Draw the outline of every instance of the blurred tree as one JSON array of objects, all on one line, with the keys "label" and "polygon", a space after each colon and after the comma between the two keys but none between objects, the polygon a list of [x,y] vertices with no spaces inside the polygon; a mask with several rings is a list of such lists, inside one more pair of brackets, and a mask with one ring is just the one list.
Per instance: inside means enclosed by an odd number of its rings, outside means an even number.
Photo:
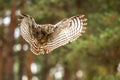
[{"label": "blurred tree", "polygon": [[[24,73],[24,68],[23,68],[25,65],[25,61],[26,55],[23,53],[25,53],[24,49],[23,45],[24,47],[25,42],[21,37],[20,42],[22,47],[19,55],[19,75],[18,73],[19,77],[19,80],[22,80],[22,77]],[[20,6],[19,6],[21,11],[24,11],[24,7],[26,2],[26,0],[20,0]]]},{"label": "blurred tree", "polygon": [[[76,71],[77,73],[80,69],[82,71],[81,75],[84,75],[80,78],[83,80],[119,80],[120,78],[119,66],[120,58],[119,60],[120,54],[120,35],[119,33],[120,29],[119,25],[120,21],[120,10],[119,5],[120,7],[120,1],[116,0],[70,0],[72,1],[66,0],[33,0],[17,0],[19,1],[13,0],[0,0],[1,5],[0,6],[0,49],[1,53],[0,60],[0,80],[13,80],[15,76],[15,80],[21,80],[23,79],[23,75],[27,75],[28,79],[28,80],[33,79],[34,76],[42,80],[50,80],[49,76],[53,77],[53,79],[51,80],[56,80],[54,75],[55,73],[51,75],[51,69],[55,67],[58,63],[62,64],[64,69],[64,75],[62,80],[77,80],[76,75]],[[69,17],[77,14],[84,13],[87,15],[88,19],[88,25],[86,33],[79,39],[63,47],[61,47],[53,51],[51,54],[45,55],[36,56],[29,52],[29,48],[26,52],[23,48],[23,47],[26,43],[20,37],[16,39],[14,37],[14,31],[16,27],[16,15],[19,11],[30,15],[34,17],[39,24],[48,23],[55,23],[62,19],[66,17]],[[33,62],[38,64],[41,66],[37,73],[35,74],[31,72],[31,65]],[[5,25],[4,22],[6,17],[8,16],[9,12],[11,13],[10,18],[11,16],[11,20],[10,25]],[[21,47],[21,51],[13,51],[13,45],[16,49],[15,45],[17,44],[20,43]],[[15,62],[19,64],[19,66],[15,66]],[[19,68],[14,70],[13,69],[17,67]]]},{"label": "blurred tree", "polygon": [[17,17],[16,19],[16,11],[17,7],[16,4],[16,0],[12,0],[11,9],[11,20],[9,28],[8,37],[7,36],[8,43],[8,47],[7,60],[7,65],[6,65],[8,73],[7,72],[8,78],[10,80],[14,80],[14,73],[13,69],[14,61],[14,56],[13,47],[15,42],[14,37],[14,30],[17,24],[16,21]]},{"label": "blurred tree", "polygon": [[33,63],[34,57],[35,55],[31,52],[29,52],[27,62],[26,60],[27,65],[26,63],[26,68],[27,72],[28,80],[32,79],[32,78],[31,65]]}]

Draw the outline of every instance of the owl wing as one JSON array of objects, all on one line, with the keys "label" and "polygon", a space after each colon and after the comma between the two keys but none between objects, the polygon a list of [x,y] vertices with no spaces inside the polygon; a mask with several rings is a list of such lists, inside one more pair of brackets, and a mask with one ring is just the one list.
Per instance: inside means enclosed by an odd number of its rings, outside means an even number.
[{"label": "owl wing", "polygon": [[19,27],[21,35],[22,35],[23,39],[25,39],[28,43],[32,43],[30,42],[34,39],[31,37],[31,35],[28,22],[29,20],[28,16],[29,18],[29,16],[21,14],[20,16],[21,18],[19,19],[20,23],[19,26],[21,27]]},{"label": "owl wing", "polygon": [[28,15],[22,15],[22,17],[20,25],[20,31],[23,38],[30,44],[30,48],[33,53],[37,55],[39,54],[43,54],[48,53],[57,48],[64,45],[77,39],[81,34],[82,33],[84,33],[86,28],[83,26],[86,25],[86,19],[87,21],[86,17],[85,19],[83,15],[75,16],[68,19],[65,19],[59,22],[52,27],[54,27],[54,31],[50,36],[49,38],[51,39],[47,41],[49,42],[46,42],[47,44],[43,46],[39,44],[33,35],[33,32],[35,32],[31,30],[34,30],[30,27],[33,27],[31,26],[38,27],[37,29],[39,29],[39,25],[36,24],[37,25],[32,25],[33,23],[35,24],[35,21]]},{"label": "owl wing", "polygon": [[87,25],[86,21],[88,20],[85,18],[84,19],[84,15],[77,15],[79,16],[75,16],[68,19],[65,19],[61,21],[56,24],[55,24],[54,28],[55,26],[55,32],[53,33],[51,38],[53,39],[51,41],[47,43],[46,47],[48,50],[48,52],[50,52],[55,49],[66,44],[75,40],[80,36],[81,36],[81,34],[85,32],[86,27],[83,26]]},{"label": "owl wing", "polygon": [[[28,42],[30,46],[30,50],[35,54],[37,55],[38,53],[41,54],[39,53],[44,53],[44,49],[42,49],[38,46],[40,46],[40,44],[38,44],[37,40],[34,38],[33,33],[34,32],[32,28],[30,27],[33,27],[29,25],[31,24],[35,21],[28,15],[21,14],[19,19],[20,23],[19,25],[20,27],[19,26],[20,32],[20,33],[24,40],[25,38],[26,42]],[[40,27],[36,28],[39,29],[39,28]],[[36,25],[39,26],[41,25]],[[32,26],[35,27],[37,26]]]}]

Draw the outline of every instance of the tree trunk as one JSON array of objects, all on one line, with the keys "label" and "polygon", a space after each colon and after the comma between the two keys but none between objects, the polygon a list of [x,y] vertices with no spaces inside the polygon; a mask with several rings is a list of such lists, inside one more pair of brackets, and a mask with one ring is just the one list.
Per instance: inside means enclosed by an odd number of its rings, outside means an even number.
[{"label": "tree trunk", "polygon": [[8,46],[5,44],[3,44],[2,53],[2,64],[1,62],[2,66],[2,71],[1,69],[2,75],[2,79],[0,80],[6,80],[7,76],[6,78],[7,74],[7,71],[8,73],[7,68],[7,58],[8,50]]},{"label": "tree trunk", "polygon": [[49,74],[50,64],[49,66],[50,62],[49,59],[49,55],[44,55],[44,57],[42,67],[41,76],[41,80],[48,80],[49,78],[48,79]]},{"label": "tree trunk", "polygon": [[5,41],[3,36],[1,36],[5,34],[3,34],[4,32],[4,26],[3,22],[4,14],[4,10],[1,17],[2,17],[2,25],[0,27],[1,27],[0,30],[1,34],[0,33],[0,37],[1,41],[0,39],[1,43],[2,41],[2,46],[0,46],[1,55],[0,58],[0,80],[4,80],[4,74],[3,76],[4,72],[3,74],[5,66],[3,65],[5,64],[3,58],[4,60],[3,56],[3,52],[4,46],[5,44],[3,44],[4,42],[5,43]]},{"label": "tree trunk", "polygon": [[21,40],[21,44],[22,48],[19,55],[19,72],[18,77],[19,75],[19,80],[22,80],[22,78],[24,71],[23,72],[25,65],[25,57],[26,57],[24,53],[25,53],[23,49],[24,42],[22,38]]},{"label": "tree trunk", "polygon": [[[3,56],[1,54],[0,59],[0,80],[3,80],[3,75],[2,77],[3,71]],[[3,48],[3,45],[0,49],[1,52]]]},{"label": "tree trunk", "polygon": [[70,80],[70,75],[69,64],[66,62],[64,62],[64,75],[63,80]]},{"label": "tree trunk", "polygon": [[6,68],[7,66],[8,75],[8,79],[10,80],[14,80],[14,73],[13,69],[14,59],[13,51],[14,41],[14,30],[16,26],[16,13],[15,15],[16,11],[16,0],[12,0],[11,11],[11,20],[9,28],[8,41],[9,46],[8,50],[7,63]]},{"label": "tree trunk", "polygon": [[31,80],[32,76],[31,69],[31,65],[33,61],[35,55],[32,53],[31,54],[31,50],[28,54],[28,58],[26,63],[27,73],[28,80]]},{"label": "tree trunk", "polygon": [[[25,59],[26,57],[24,53],[25,53],[23,49],[23,46],[25,42],[21,37],[20,40],[20,41],[22,48],[21,52],[20,50],[19,59],[19,72],[18,77],[19,75],[19,80],[22,80],[22,78],[24,71],[23,71],[25,67]],[[20,5],[21,11],[24,10],[24,5],[26,0],[21,0],[21,4]]]}]

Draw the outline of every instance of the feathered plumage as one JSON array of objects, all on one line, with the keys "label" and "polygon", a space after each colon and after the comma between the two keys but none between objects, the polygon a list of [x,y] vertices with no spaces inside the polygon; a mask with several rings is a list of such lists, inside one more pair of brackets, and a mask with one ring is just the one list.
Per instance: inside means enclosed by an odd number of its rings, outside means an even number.
[{"label": "feathered plumage", "polygon": [[56,24],[55,25],[51,24],[47,24],[41,25],[36,23],[35,21],[31,16],[22,14],[19,20],[21,21],[20,26],[20,31],[23,38],[30,44],[30,48],[33,53],[37,55],[40,54],[50,53],[52,51],[57,48],[75,40],[83,33],[85,32],[86,27],[83,27],[88,24],[86,23],[87,19],[83,17],[85,16],[83,15],[73,16],[73,17],[66,19],[64,19]]}]

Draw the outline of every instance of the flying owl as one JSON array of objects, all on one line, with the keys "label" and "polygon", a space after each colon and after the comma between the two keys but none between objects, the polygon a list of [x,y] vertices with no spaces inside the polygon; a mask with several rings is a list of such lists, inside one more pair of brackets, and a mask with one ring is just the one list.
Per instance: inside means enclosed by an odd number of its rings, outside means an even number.
[{"label": "flying owl", "polygon": [[49,53],[55,49],[61,46],[66,45],[66,44],[75,40],[80,36],[81,36],[81,34],[85,32],[86,28],[85,25],[87,25],[86,20],[87,22],[87,18],[84,17],[84,15],[80,15],[74,16],[73,17],[64,19],[59,22],[55,24],[45,24],[41,25],[36,23],[33,17],[29,16],[30,15],[21,14],[19,19],[20,23],[20,32],[23,38],[28,42],[30,46],[30,50],[35,54],[37,55],[41,54],[45,54]]}]

